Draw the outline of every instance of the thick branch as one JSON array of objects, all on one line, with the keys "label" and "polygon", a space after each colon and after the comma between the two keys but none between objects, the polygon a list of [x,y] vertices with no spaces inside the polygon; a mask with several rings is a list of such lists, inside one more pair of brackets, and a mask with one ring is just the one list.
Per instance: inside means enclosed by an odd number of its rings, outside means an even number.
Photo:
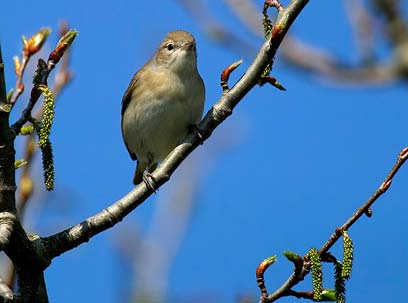
[{"label": "thick branch", "polygon": [[40,285],[45,285],[43,281],[43,270],[50,264],[38,252],[35,242],[31,241],[26,234],[16,214],[15,199],[15,190],[16,192],[14,162],[15,158],[14,143],[14,134],[9,125],[9,111],[6,105],[6,96],[3,67],[4,67],[0,50],[0,215],[0,247],[14,263],[19,274],[19,280],[22,302],[47,302],[47,295],[45,291],[45,286],[32,289],[31,286]]},{"label": "thick branch", "polygon": [[[242,99],[258,82],[258,80],[268,63],[272,61],[281,42],[293,22],[308,2],[308,0],[292,0],[290,4],[284,9],[279,12],[276,22],[272,30],[272,34],[269,40],[265,42],[251,65],[243,76],[235,85],[232,89],[225,93],[207,114],[198,126],[202,135],[202,141],[195,133],[190,133],[179,146],[174,149],[153,174],[154,179],[158,187],[168,181],[171,175],[189,154],[204,140],[208,138],[218,125],[222,123],[232,112],[235,107]],[[126,215],[146,200],[153,192],[142,183],[123,198],[99,213],[76,225],[68,229],[49,237],[42,239],[49,258],[51,259],[87,241],[95,235],[111,227],[122,220]]]},{"label": "thick branch", "polygon": [[[37,145],[35,139],[35,135],[34,133],[26,137],[25,143],[23,159],[27,161],[27,165],[22,166],[19,184],[19,196],[16,204],[17,212],[21,222],[24,222],[24,218],[26,207],[34,191],[34,182],[31,176],[31,172],[33,165],[34,159],[37,149]],[[68,48],[65,52],[61,60],[57,71],[54,78],[54,84],[52,90],[54,94],[54,99],[57,100],[61,92],[72,79],[72,75],[69,69],[69,64],[71,48]],[[5,282],[13,288],[16,281],[16,272],[13,263],[10,262],[7,275],[5,277]],[[34,112],[33,117],[38,121],[42,120],[44,108],[41,106]],[[60,25],[60,40],[68,31],[68,26],[65,22]],[[0,237],[1,235],[1,229],[0,231]]]},{"label": "thick branch", "polygon": [[2,58],[1,45],[0,46],[0,105],[2,106],[7,103],[7,99],[6,101],[7,95],[5,83],[4,70],[4,63]]},{"label": "thick branch", "polygon": [[[6,93],[6,89],[4,75],[4,65],[1,53],[1,46],[0,48],[0,213],[10,212],[12,216],[15,212],[15,199],[14,194],[16,189],[15,182],[14,155],[15,153],[13,145],[13,138],[9,126],[9,111],[7,107]],[[8,243],[13,230],[12,220],[3,219],[4,215],[0,220],[0,248],[4,248]]]}]

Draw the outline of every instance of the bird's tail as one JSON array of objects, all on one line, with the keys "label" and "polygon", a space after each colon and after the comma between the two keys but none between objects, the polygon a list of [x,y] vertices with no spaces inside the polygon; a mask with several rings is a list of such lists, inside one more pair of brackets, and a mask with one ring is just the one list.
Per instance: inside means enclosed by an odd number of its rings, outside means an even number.
[{"label": "bird's tail", "polygon": [[143,181],[143,174],[147,166],[147,163],[138,162],[136,167],[133,179],[133,184],[136,185]]},{"label": "bird's tail", "polygon": [[157,163],[156,163],[149,165],[147,164],[149,163],[139,162],[138,162],[136,167],[133,180],[133,184],[136,185],[142,182],[145,170],[149,173],[153,172],[156,168],[157,167]]}]

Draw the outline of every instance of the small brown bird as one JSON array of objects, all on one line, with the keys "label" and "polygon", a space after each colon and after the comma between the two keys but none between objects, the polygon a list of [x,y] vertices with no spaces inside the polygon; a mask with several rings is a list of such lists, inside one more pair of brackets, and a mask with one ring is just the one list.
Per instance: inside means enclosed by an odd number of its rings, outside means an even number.
[{"label": "small brown bird", "polygon": [[178,30],[167,35],[153,56],[133,77],[123,97],[122,104],[122,119],[121,123],[123,139],[131,158],[138,161],[133,180],[135,185],[143,180],[148,186],[153,187],[151,182],[152,178],[150,174],[187,133],[190,127],[196,125],[202,116],[204,106],[205,90],[203,81],[197,70],[197,60],[195,39],[190,33]]}]

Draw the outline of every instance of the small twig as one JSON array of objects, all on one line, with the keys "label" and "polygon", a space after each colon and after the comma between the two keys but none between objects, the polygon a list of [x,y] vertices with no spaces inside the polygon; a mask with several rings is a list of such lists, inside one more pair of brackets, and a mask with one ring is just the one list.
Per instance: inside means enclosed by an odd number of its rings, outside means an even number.
[{"label": "small twig", "polygon": [[283,10],[284,8],[279,1],[280,0],[267,0],[264,2],[263,13],[265,16],[267,13],[267,9],[270,7],[275,7],[279,12]]},{"label": "small twig", "polygon": [[267,83],[279,89],[279,90],[286,91],[286,89],[275,77],[268,75],[270,76],[263,76],[260,78],[259,85],[261,85],[261,86]]},{"label": "small twig", "polygon": [[[328,253],[329,249],[339,240],[345,230],[347,230],[362,216],[363,216],[376,200],[384,193],[388,190],[392,182],[393,178],[408,158],[408,147],[405,147],[399,154],[396,162],[385,179],[376,191],[343,225],[337,228],[324,245],[320,248],[319,253],[323,257],[325,261],[332,261],[332,259]],[[293,272],[290,276],[277,290],[266,298],[262,297],[259,303],[268,303],[273,302],[282,297],[292,295],[293,291],[290,289],[294,286],[304,279],[304,278],[309,272],[308,266],[305,262],[301,272]]]},{"label": "small twig", "polygon": [[[19,133],[23,125],[30,119],[32,111],[41,94],[41,92],[36,85],[32,87],[30,99],[28,104],[24,110],[19,120],[18,120],[10,127],[14,130],[15,136]],[[46,63],[41,59],[39,59],[38,64],[38,71],[41,75],[40,84],[47,85],[47,80],[50,73],[55,66],[56,65],[49,63],[51,62]]]},{"label": "small twig", "polygon": [[406,161],[408,157],[408,146],[399,153],[397,160],[395,164],[383,182],[370,198],[341,226],[337,228],[326,243],[322,247],[319,251],[320,255],[325,254],[335,244],[337,240],[341,237],[344,230],[348,230],[362,215],[364,215],[374,202],[384,193],[388,190],[392,182],[393,178],[398,171]]},{"label": "small twig", "polygon": [[28,62],[29,62],[30,56],[29,56],[23,52],[22,58],[21,62],[17,56],[14,57],[15,72],[17,77],[16,82],[15,89],[12,96],[10,100],[10,104],[14,105],[19,97],[24,91],[25,87],[23,81],[22,81],[25,69]]},{"label": "small twig", "polygon": [[272,256],[262,261],[258,266],[256,270],[256,275],[258,286],[260,289],[261,293],[261,297],[265,298],[266,297],[268,296],[268,293],[265,285],[264,274],[271,264],[272,265],[276,260],[276,256]]},{"label": "small twig", "polygon": [[25,85],[24,87],[23,78],[24,72],[29,61],[32,56],[39,51],[46,40],[51,31],[47,28],[43,28],[29,39],[27,40],[23,35],[23,43],[24,45],[22,53],[21,62],[18,56],[14,56],[14,62],[15,72],[17,77],[16,82],[15,89],[9,103],[12,107],[24,91]]},{"label": "small twig", "polygon": [[229,91],[228,81],[231,73],[241,64],[242,64],[243,60],[242,59],[240,60],[235,62],[230,65],[226,68],[225,68],[221,74],[221,80],[220,84],[223,90],[223,93],[225,93]]},{"label": "small twig", "polygon": [[309,299],[310,300],[315,301],[314,298],[314,292],[313,290],[307,291],[298,291],[290,290],[289,292],[288,290],[287,296],[293,296],[299,299],[301,298],[305,299]]},{"label": "small twig", "polygon": [[32,111],[41,94],[41,92],[38,87],[40,85],[47,85],[47,82],[49,75],[56,65],[60,60],[75,38],[77,33],[76,31],[70,31],[63,37],[59,41],[55,49],[50,53],[50,54],[46,64],[44,60],[39,59],[38,64],[38,70],[37,68],[38,77],[36,85],[32,88],[31,95],[29,102],[27,106],[23,111],[22,116],[12,126],[13,131],[17,135],[20,131],[22,126],[30,119]]}]

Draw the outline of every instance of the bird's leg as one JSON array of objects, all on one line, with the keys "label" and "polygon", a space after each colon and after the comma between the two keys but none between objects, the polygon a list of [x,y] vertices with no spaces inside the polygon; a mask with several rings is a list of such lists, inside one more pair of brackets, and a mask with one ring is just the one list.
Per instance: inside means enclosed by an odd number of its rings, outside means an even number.
[{"label": "bird's leg", "polygon": [[189,130],[193,132],[198,138],[200,142],[200,144],[201,146],[204,142],[204,138],[202,132],[202,130],[198,128],[197,124],[192,124],[189,126]]},{"label": "bird's leg", "polygon": [[146,169],[143,173],[143,181],[149,189],[150,188],[155,194],[156,192],[156,183],[152,174]]},{"label": "bird's leg", "polygon": [[[155,194],[156,192],[156,182],[152,174],[152,173],[157,167],[157,163],[152,164],[150,160],[150,164],[147,167],[143,173],[143,177],[142,178],[147,187],[151,189]],[[153,156],[151,153],[147,156],[150,158],[154,157]]]}]

